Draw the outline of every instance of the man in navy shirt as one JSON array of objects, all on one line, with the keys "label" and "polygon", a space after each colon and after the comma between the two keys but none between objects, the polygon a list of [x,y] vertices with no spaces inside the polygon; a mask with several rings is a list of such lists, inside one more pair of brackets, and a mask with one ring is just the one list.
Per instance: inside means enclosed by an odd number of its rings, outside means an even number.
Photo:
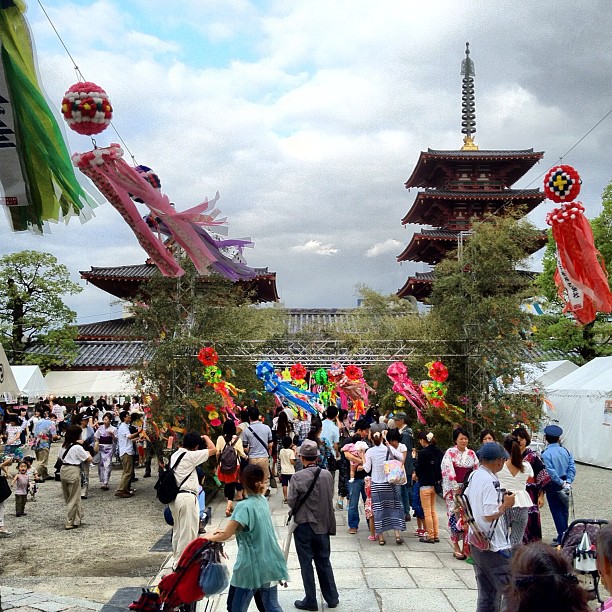
[{"label": "man in navy shirt", "polygon": [[546,496],[557,532],[557,538],[553,541],[553,545],[559,544],[564,533],[568,529],[569,511],[569,500],[571,493],[571,487],[576,475],[576,470],[574,460],[570,452],[559,444],[559,440],[563,432],[562,428],[556,425],[548,425],[544,430],[545,438],[548,444],[542,455],[545,466],[553,482],[546,488]]}]

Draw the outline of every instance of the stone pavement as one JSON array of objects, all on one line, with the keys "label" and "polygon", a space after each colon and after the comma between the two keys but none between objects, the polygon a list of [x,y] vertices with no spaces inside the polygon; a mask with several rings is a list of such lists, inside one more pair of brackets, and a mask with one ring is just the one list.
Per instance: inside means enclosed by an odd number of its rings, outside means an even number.
[{"label": "stone pavement", "polygon": [[[391,533],[387,535],[387,543],[384,547],[367,539],[369,533],[362,513],[358,535],[348,534],[346,510],[336,510],[338,528],[336,536],[331,538],[332,554],[331,560],[340,596],[339,612],[351,612],[356,609],[366,612],[417,612],[455,611],[468,612],[476,608],[476,586],[472,565],[454,559],[446,525],[445,506],[439,498],[437,509],[441,525],[440,544],[420,543],[414,533],[415,519],[408,523],[403,545],[397,546]],[[292,543],[288,559],[290,580],[286,589],[279,586],[279,600],[283,609],[289,612],[295,609],[292,602],[304,596],[297,555]],[[279,488],[270,498],[270,507],[281,547],[283,547],[287,529],[285,525],[288,507],[282,504],[282,492]],[[224,500],[220,499],[214,510],[211,530],[225,523]],[[225,595],[221,594],[208,603],[208,611],[220,612],[225,610]],[[237,546],[234,540],[227,543],[225,548],[232,566],[235,559]],[[204,612],[208,600],[198,603],[198,612]],[[324,600],[319,595],[319,610],[327,610]],[[249,612],[257,609],[252,603]]]},{"label": "stone pavement", "polygon": [[103,604],[94,602],[84,599],[57,596],[51,594],[24,589],[7,587],[0,587],[2,608],[3,611],[18,612],[98,612],[103,608]]}]

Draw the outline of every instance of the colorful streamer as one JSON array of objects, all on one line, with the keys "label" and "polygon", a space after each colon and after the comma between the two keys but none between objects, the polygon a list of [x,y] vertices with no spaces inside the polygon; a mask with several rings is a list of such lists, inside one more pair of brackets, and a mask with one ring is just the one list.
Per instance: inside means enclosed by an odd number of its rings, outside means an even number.
[{"label": "colorful streamer", "polygon": [[407,368],[403,362],[397,361],[391,364],[387,370],[387,374],[393,384],[393,391],[398,393],[406,399],[415,410],[418,419],[421,424],[426,425],[426,421],[423,415],[422,411],[426,409],[427,405],[424,398],[423,393],[420,388],[416,385],[408,375]]},{"label": "colorful streamer", "polygon": [[82,223],[93,216],[92,208],[98,205],[85,191],[77,180],[61,130],[46,100],[38,81],[31,35],[25,17],[26,6],[22,0],[3,0],[0,4],[0,130],[0,204],[6,206],[13,231],[31,230],[41,234],[47,221],[69,220],[73,216],[80,216]]}]

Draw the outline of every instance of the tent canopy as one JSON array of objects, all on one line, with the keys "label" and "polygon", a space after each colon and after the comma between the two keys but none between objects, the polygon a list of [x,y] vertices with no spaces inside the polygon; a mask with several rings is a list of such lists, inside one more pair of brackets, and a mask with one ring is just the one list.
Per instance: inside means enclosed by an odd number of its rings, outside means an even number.
[{"label": "tent canopy", "polygon": [[557,381],[579,368],[580,367],[568,360],[557,360],[523,364],[523,369],[524,373],[522,377],[517,377],[508,385],[504,387],[506,392],[513,393],[530,393],[537,389],[540,390],[548,388]]},{"label": "tent canopy", "polygon": [[549,386],[546,391],[548,398],[554,407],[554,411],[545,409],[550,417],[557,420],[564,431],[562,438],[565,446],[571,451],[577,461],[612,469],[612,357],[598,357]]},{"label": "tent canopy", "polygon": [[19,389],[19,395],[26,397],[33,400],[48,395],[47,387],[43,376],[39,366],[35,365],[13,365],[11,368]]},{"label": "tent canopy", "polygon": [[20,394],[20,391],[2,345],[0,345],[0,401],[8,403],[13,403]]},{"label": "tent canopy", "polygon": [[47,373],[46,382],[48,389],[48,393],[58,397],[89,396],[105,396],[135,395],[136,391],[128,371],[54,371]]}]

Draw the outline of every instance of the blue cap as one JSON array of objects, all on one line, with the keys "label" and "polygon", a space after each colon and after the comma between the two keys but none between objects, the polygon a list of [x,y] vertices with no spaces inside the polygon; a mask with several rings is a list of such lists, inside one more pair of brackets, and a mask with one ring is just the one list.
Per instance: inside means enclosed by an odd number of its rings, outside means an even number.
[{"label": "blue cap", "polygon": [[496,442],[491,442],[483,445],[479,450],[477,454],[481,461],[491,461],[502,458],[506,460],[509,456],[508,454],[500,444]]},{"label": "blue cap", "polygon": [[552,424],[554,425],[549,425],[544,428],[544,434],[553,437],[559,438],[563,433],[563,432],[562,428],[557,425]]}]

